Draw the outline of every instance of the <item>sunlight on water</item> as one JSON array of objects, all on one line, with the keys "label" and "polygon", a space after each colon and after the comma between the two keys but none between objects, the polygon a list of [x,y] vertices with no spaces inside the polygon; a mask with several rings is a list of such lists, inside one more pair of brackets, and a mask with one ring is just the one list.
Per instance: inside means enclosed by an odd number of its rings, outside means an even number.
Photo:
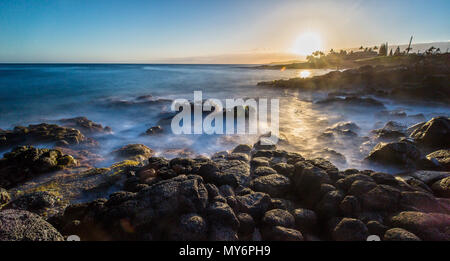
[{"label": "sunlight on water", "polygon": [[308,70],[303,70],[301,71],[300,71],[298,75],[299,75],[300,78],[307,78],[311,76],[311,72]]}]

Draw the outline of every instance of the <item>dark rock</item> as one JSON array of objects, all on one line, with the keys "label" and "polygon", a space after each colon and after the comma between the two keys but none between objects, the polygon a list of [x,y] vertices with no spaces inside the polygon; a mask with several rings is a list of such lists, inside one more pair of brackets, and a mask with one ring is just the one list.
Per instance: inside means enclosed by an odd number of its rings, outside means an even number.
[{"label": "dark rock", "polygon": [[370,235],[377,235],[381,237],[379,238],[382,238],[387,230],[389,229],[389,227],[379,222],[379,221],[372,220],[368,222],[367,223],[366,225],[368,229]]},{"label": "dark rock", "polygon": [[401,193],[399,190],[387,185],[377,185],[377,186],[365,194],[362,195],[362,205],[363,209],[368,210],[391,211],[395,211],[399,206],[399,202]]},{"label": "dark rock", "polygon": [[208,184],[205,184],[205,188],[207,189],[209,198],[215,198],[215,197],[220,195],[220,194],[219,190],[216,185],[210,183],[206,183]]},{"label": "dark rock", "polygon": [[406,210],[424,212],[441,212],[441,208],[439,203],[431,194],[418,191],[412,192],[402,192],[400,199],[400,206],[402,210]]},{"label": "dark rock", "polygon": [[253,175],[257,177],[269,175],[274,174],[279,174],[274,169],[266,166],[259,166],[261,167],[257,167],[253,172]]},{"label": "dark rock", "polygon": [[435,182],[431,187],[431,188],[436,195],[440,197],[450,198],[450,177],[445,177],[447,178],[444,178]]},{"label": "dark rock", "polygon": [[264,227],[268,227],[281,226],[289,228],[293,228],[295,224],[295,220],[294,218],[288,211],[280,209],[272,209],[274,210],[267,211],[264,215],[263,220],[262,218],[262,223]]},{"label": "dark rock", "polygon": [[349,130],[355,132],[359,131],[360,130],[359,126],[354,123],[350,121],[346,121],[348,122],[339,122],[335,124],[329,128],[326,129],[329,131],[336,131],[336,130],[340,131],[344,131]]},{"label": "dark rock", "polygon": [[450,172],[436,171],[413,171],[415,172],[408,173],[408,175],[415,178],[420,180],[426,184],[430,186],[435,182],[444,178],[450,176]]},{"label": "dark rock", "polygon": [[199,241],[207,239],[207,230],[208,228],[205,220],[199,215],[194,213],[189,213],[191,214],[186,214],[181,216],[177,228],[173,231],[171,240],[188,241]]},{"label": "dark rock", "polygon": [[269,166],[269,159],[264,157],[254,157],[250,162],[251,167],[255,169],[262,166]]},{"label": "dark rock", "polygon": [[369,154],[366,158],[368,162],[392,166],[409,169],[414,169],[424,167],[422,166],[432,165],[431,163],[425,162],[427,161],[418,148],[411,143],[403,141],[400,142],[382,143],[377,144]]},{"label": "dark rock", "polygon": [[399,182],[398,181],[394,176],[386,173],[376,172],[374,174],[373,172],[370,176],[376,183],[381,184],[394,186],[398,185]]},{"label": "dark rock", "polygon": [[443,150],[438,150],[431,153],[426,156],[427,158],[428,159],[432,161],[435,160],[442,166],[443,170],[450,171],[450,150],[448,149],[441,149]]},{"label": "dark rock", "polygon": [[320,218],[329,218],[339,216],[340,210],[340,202],[343,200],[344,196],[340,191],[336,190],[335,191],[331,191],[325,194],[318,204],[317,205],[315,209],[317,213]]},{"label": "dark rock", "polygon": [[239,221],[234,212],[232,208],[226,203],[216,201],[209,206],[207,210],[208,216],[208,221],[212,223],[213,224],[220,224],[226,226],[228,226],[236,230],[239,226]]},{"label": "dark rock", "polygon": [[242,153],[249,154],[251,152],[252,148],[252,146],[245,144],[241,144],[237,146],[233,149],[232,153]]},{"label": "dark rock", "polygon": [[36,144],[44,144],[60,142],[72,145],[84,145],[90,147],[94,147],[98,145],[94,140],[87,138],[77,129],[64,127],[53,124],[42,123],[37,125],[30,125],[27,127],[16,126],[13,130],[0,130],[0,148],[8,148],[19,145]]},{"label": "dark rock", "polygon": [[243,153],[232,153],[227,156],[228,161],[229,160],[238,160],[246,162],[249,162],[249,156],[247,154]]},{"label": "dark rock", "polygon": [[274,209],[281,209],[289,211],[292,211],[295,207],[295,206],[294,202],[291,201],[286,199],[278,198],[272,198],[271,201],[271,208]]},{"label": "dark rock", "polygon": [[295,228],[303,232],[309,232],[314,231],[317,224],[317,216],[315,212],[313,210],[305,209],[299,208],[301,209],[296,209],[293,211],[293,215],[295,220]]},{"label": "dark rock", "polygon": [[4,154],[4,158],[0,159],[0,186],[9,189],[34,177],[45,173],[75,166],[77,163],[73,157],[69,155],[63,155],[61,151],[52,149],[40,149],[29,146],[15,147],[11,152]]},{"label": "dark rock", "polygon": [[333,239],[337,241],[366,241],[368,236],[368,230],[364,223],[357,219],[349,218],[343,218],[336,226],[333,232]]},{"label": "dark rock", "polygon": [[45,191],[38,191],[22,195],[9,202],[3,209],[11,209],[26,210],[32,212],[41,216],[46,219],[46,218],[57,213],[54,212],[56,207],[62,205],[62,198],[57,194]]},{"label": "dark rock", "polygon": [[359,214],[361,210],[361,206],[359,200],[354,196],[347,195],[341,202],[339,206],[342,214],[347,217],[354,217],[358,215],[358,212]]},{"label": "dark rock", "polygon": [[291,228],[287,228],[280,226],[277,226],[270,228],[270,232],[266,232],[265,236],[265,240],[282,241],[303,241],[304,239],[302,233],[299,231]]},{"label": "dark rock", "polygon": [[349,194],[352,195],[359,197],[360,197],[369,191],[375,188],[378,185],[374,182],[362,180],[357,180],[353,182],[348,191]]},{"label": "dark rock", "polygon": [[291,181],[287,177],[277,174],[270,174],[272,175],[262,176],[257,178],[251,181],[250,186],[254,191],[263,192],[268,194],[273,197],[282,197],[290,190],[291,186]]},{"label": "dark rock", "polygon": [[214,241],[237,241],[238,237],[237,232],[230,227],[223,226],[219,225],[214,225],[210,227],[210,231],[209,240]]},{"label": "dark rock", "polygon": [[296,193],[300,200],[303,200],[306,205],[310,207],[314,207],[321,198],[320,190],[321,184],[330,184],[331,181],[326,171],[311,164],[306,162],[300,161],[295,164],[295,170],[294,174],[291,179],[295,188]]},{"label": "dark rock", "polygon": [[450,225],[450,215],[434,213],[425,213],[410,211],[405,211],[391,218],[391,222],[393,227],[397,227],[405,229],[411,232],[416,235],[423,240],[438,241],[442,240],[446,241],[450,240],[450,234],[448,228]]},{"label": "dark rock", "polygon": [[410,137],[414,139],[418,144],[431,148],[438,149],[442,148],[446,149],[450,147],[450,118],[445,117],[437,117],[433,118],[421,126],[411,133]]},{"label": "dark rock", "polygon": [[400,228],[394,228],[387,230],[384,235],[383,240],[388,241],[422,241],[417,236],[410,232],[404,229]]},{"label": "dark rock", "polygon": [[64,239],[62,235],[51,225],[37,215],[27,211],[21,210],[10,209],[6,210],[0,211],[0,241],[63,241]]},{"label": "dark rock", "polygon": [[337,187],[345,191],[347,191],[351,188],[352,184],[356,181],[363,181],[370,182],[374,182],[373,178],[370,177],[370,176],[362,174],[350,174],[352,175],[348,175],[340,182],[339,183],[339,187],[337,183],[336,184]]},{"label": "dark rock", "polygon": [[219,191],[222,196],[226,197],[230,196],[234,196],[235,195],[233,187],[232,187],[229,185],[223,185],[219,187]]},{"label": "dark rock", "polygon": [[143,161],[148,159],[153,153],[151,149],[144,145],[140,144],[129,144],[112,152],[112,155],[118,159],[127,159],[139,161]]},{"label": "dark rock", "polygon": [[269,196],[267,194],[259,192],[254,192],[256,193],[252,193],[241,196],[237,196],[236,198],[238,202],[240,210],[240,212],[247,213],[251,215],[255,220],[259,220],[266,212],[269,208],[271,204],[271,200]]},{"label": "dark rock", "polygon": [[291,177],[293,175],[294,171],[294,166],[291,164],[281,162],[281,163],[274,164],[272,167],[277,173],[283,175],[287,177]]},{"label": "dark rock", "polygon": [[58,121],[65,127],[73,128],[79,130],[84,134],[89,136],[90,135],[102,134],[107,133],[111,133],[112,129],[108,126],[104,127],[100,124],[94,122],[90,120],[85,117],[76,117],[74,118],[62,119]]},{"label": "dark rock", "polygon": [[243,235],[248,235],[252,234],[255,228],[255,222],[254,220],[249,214],[245,213],[239,213],[237,217],[239,220],[240,225],[239,229],[239,233]]},{"label": "dark rock", "polygon": [[162,132],[164,131],[162,127],[158,125],[159,126],[154,126],[146,130],[145,134],[148,135],[152,135],[164,133]]}]

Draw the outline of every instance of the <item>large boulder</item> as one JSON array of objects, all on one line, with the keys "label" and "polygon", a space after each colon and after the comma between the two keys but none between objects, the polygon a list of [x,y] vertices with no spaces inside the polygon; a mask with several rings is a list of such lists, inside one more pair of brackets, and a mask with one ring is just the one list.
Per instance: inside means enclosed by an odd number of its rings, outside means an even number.
[{"label": "large boulder", "polygon": [[435,182],[431,187],[434,193],[440,197],[450,198],[450,177],[445,177],[447,178],[444,178]]},{"label": "large boulder", "polygon": [[398,189],[387,185],[377,185],[376,187],[361,196],[362,200],[362,207],[364,210],[375,211],[395,211],[397,208],[398,210],[401,193]]},{"label": "large boulder", "polygon": [[418,148],[413,144],[409,142],[405,141],[396,142],[386,143],[381,142],[376,145],[365,159],[368,163],[374,163],[384,165],[392,166],[405,169],[414,169],[426,167],[431,167],[432,163],[427,160],[422,154]]},{"label": "large boulder", "polygon": [[450,149],[440,149],[442,150],[438,150],[431,153],[426,156],[427,158],[428,159],[432,161],[434,160],[438,162],[444,170],[449,171],[450,171]]},{"label": "large boulder", "polygon": [[27,211],[11,209],[0,211],[0,241],[63,241],[64,239],[62,235],[51,225],[37,215]]},{"label": "large boulder", "polygon": [[334,229],[332,235],[334,240],[339,241],[366,241],[368,236],[368,230],[365,224],[358,219],[350,218],[343,218],[337,225]]},{"label": "large boulder", "polygon": [[173,231],[171,238],[172,240],[187,241],[192,241],[207,240],[207,231],[208,227],[205,219],[199,215],[195,213],[188,213],[190,214],[185,214],[180,217],[179,223]]},{"label": "large boulder", "polygon": [[288,211],[280,209],[274,209],[265,213],[264,218],[263,216],[262,222],[263,226],[267,228],[269,227],[280,226],[288,228],[293,228],[295,224],[295,220],[294,218]]},{"label": "large boulder", "polygon": [[271,175],[262,176],[255,179],[251,181],[250,186],[254,191],[263,192],[268,194],[273,197],[283,197],[290,189],[291,184],[290,179],[284,176],[277,174],[269,174]]},{"label": "large boulder", "polygon": [[3,209],[13,209],[26,210],[32,212],[41,216],[45,218],[56,214],[61,211],[64,205],[62,199],[58,194],[46,191],[37,191],[22,195],[9,202]]},{"label": "large boulder", "polygon": [[129,144],[116,150],[112,152],[112,154],[115,158],[120,160],[127,159],[131,160],[140,161],[146,160],[151,156],[152,156],[153,152],[151,149],[144,145],[140,144]]},{"label": "large boulder", "polygon": [[90,135],[109,133],[112,131],[110,127],[106,126],[107,127],[104,127],[100,124],[94,122],[90,120],[85,117],[76,117],[74,118],[61,119],[59,121],[63,126],[80,130],[82,133],[89,136]]},{"label": "large boulder", "polygon": [[423,240],[432,240],[430,241],[442,240],[446,241],[450,240],[450,230],[448,229],[450,225],[450,215],[435,213],[424,213],[412,211],[404,211],[395,216],[392,217],[390,221],[393,227],[397,227],[405,229],[413,233]]},{"label": "large boulder", "polygon": [[437,149],[443,148],[446,149],[450,147],[450,118],[441,116],[442,117],[437,117],[433,118],[415,130],[411,133],[410,137],[414,139],[417,143],[426,147]]},{"label": "large boulder", "polygon": [[0,159],[0,186],[9,189],[34,177],[45,173],[75,166],[77,163],[73,157],[69,155],[64,155],[60,150],[50,149],[40,149],[29,146],[15,147],[11,152],[6,153],[2,159]]},{"label": "large boulder", "polygon": [[259,220],[269,208],[271,205],[271,200],[270,196],[265,193],[260,192],[256,192],[240,196],[236,196],[236,200],[237,200],[240,212],[247,213],[251,215],[255,220]]},{"label": "large boulder", "polygon": [[305,209],[299,208],[301,209],[296,209],[293,211],[293,215],[295,220],[295,228],[303,232],[309,232],[315,230],[318,221],[317,220],[317,216],[315,212],[313,210]]},{"label": "large boulder", "polygon": [[302,200],[305,204],[305,205],[312,208],[316,205],[322,196],[321,191],[321,184],[330,184],[331,180],[327,173],[324,169],[317,167],[308,162],[303,161],[299,161],[293,166],[295,167],[294,174],[291,178],[292,179],[295,192],[301,201]]},{"label": "large boulder", "polygon": [[400,228],[393,228],[386,231],[383,238],[386,241],[420,241],[422,240],[412,233],[404,229]]}]

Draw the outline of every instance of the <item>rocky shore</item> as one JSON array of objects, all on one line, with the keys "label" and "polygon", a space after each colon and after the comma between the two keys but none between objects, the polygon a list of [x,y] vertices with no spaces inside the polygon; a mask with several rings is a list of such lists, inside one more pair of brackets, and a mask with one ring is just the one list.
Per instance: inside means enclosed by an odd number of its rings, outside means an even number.
[{"label": "rocky shore", "polygon": [[332,100],[340,101],[339,97],[346,96],[354,98],[355,103],[360,96],[368,95],[399,100],[427,102],[440,102],[447,105],[450,101],[450,91],[449,87],[450,77],[450,70],[449,55],[447,54],[429,61],[423,60],[418,62],[399,65],[367,65],[342,71],[334,71],[324,75],[311,78],[295,78],[287,80],[278,80],[258,83],[259,86],[267,86],[280,88],[295,89],[303,91],[321,91],[328,92]]},{"label": "rocky shore", "polygon": [[[65,146],[52,149],[39,149],[29,145],[17,147],[0,159],[0,240],[63,240],[70,235],[77,235],[83,240],[341,240],[366,240],[369,235],[377,235],[383,240],[450,240],[450,139],[450,118],[436,117],[427,122],[417,124],[407,131],[392,123],[375,134],[386,137],[395,136],[394,140],[381,142],[372,149],[365,160],[374,164],[401,166],[406,171],[396,176],[376,171],[351,169],[340,170],[329,161],[321,157],[305,159],[300,153],[282,150],[272,146],[242,144],[229,151],[218,152],[210,157],[178,158],[169,159],[155,156],[151,149],[141,144],[131,144],[110,153],[118,161],[107,168],[96,168],[88,164],[86,158],[91,157],[80,144],[88,133],[111,131],[95,124],[77,126],[81,119],[66,121],[70,126],[64,127],[49,125],[28,126],[25,130],[2,131],[8,143],[19,141],[35,144],[44,141],[76,140],[66,137],[77,137],[78,142],[68,142]],[[48,173],[61,173],[50,179],[41,186],[19,191],[16,187],[31,180],[47,178]],[[351,123],[341,123],[329,129],[344,132],[357,131],[358,127]],[[398,138],[396,132],[402,133]]]}]

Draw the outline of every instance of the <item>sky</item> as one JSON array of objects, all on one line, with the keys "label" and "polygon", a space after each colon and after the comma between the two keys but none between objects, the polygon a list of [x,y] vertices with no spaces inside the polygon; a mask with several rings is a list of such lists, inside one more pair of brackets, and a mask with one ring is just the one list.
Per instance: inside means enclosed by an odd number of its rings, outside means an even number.
[{"label": "sky", "polygon": [[[148,62],[215,63],[243,63],[264,57],[275,60],[304,55],[299,49],[308,50],[302,43],[311,44],[323,50],[379,45],[383,42],[405,45],[414,34],[414,42],[441,42],[450,40],[450,0],[400,0],[394,1],[372,0],[306,1],[300,0],[229,0],[225,1],[179,0],[156,1],[130,0],[0,0],[0,62],[129,62],[144,63]],[[306,36],[315,35],[314,41],[310,42]],[[298,38],[303,40],[299,48]]]}]

